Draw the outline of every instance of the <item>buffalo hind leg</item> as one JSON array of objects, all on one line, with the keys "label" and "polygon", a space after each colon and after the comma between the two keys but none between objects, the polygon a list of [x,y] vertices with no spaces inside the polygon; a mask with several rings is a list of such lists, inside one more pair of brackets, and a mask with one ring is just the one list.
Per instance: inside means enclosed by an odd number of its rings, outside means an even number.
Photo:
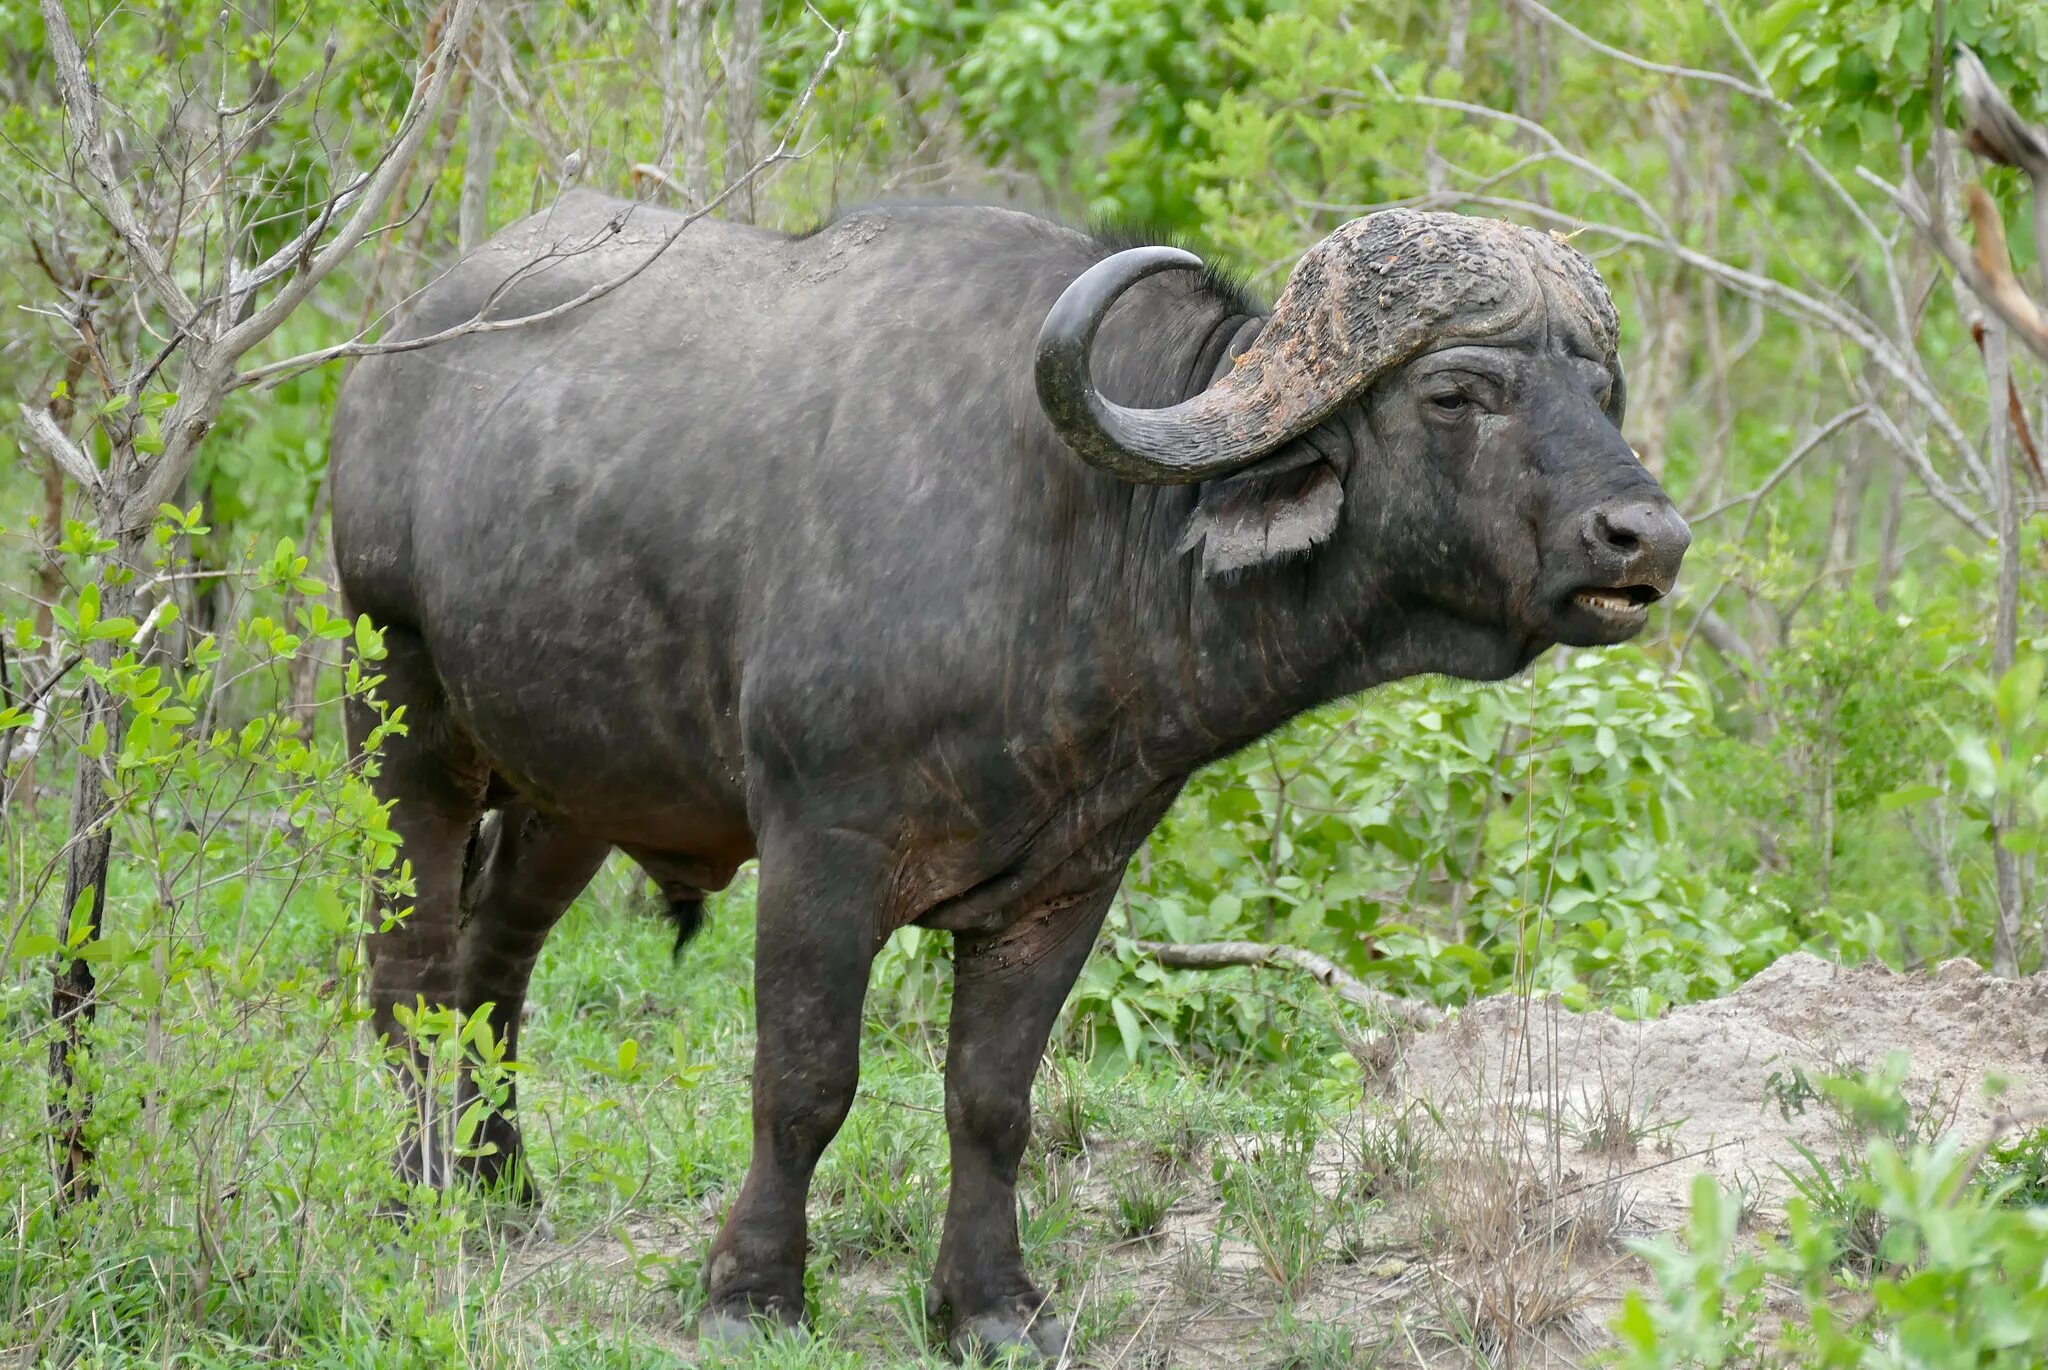
[{"label": "buffalo hind leg", "polygon": [[[458,944],[462,871],[471,834],[483,807],[488,772],[475,745],[450,717],[423,644],[409,630],[386,629],[380,697],[394,709],[403,707],[405,731],[386,736],[375,761],[374,791],[381,800],[392,801],[391,825],[401,840],[400,859],[411,864],[414,886],[410,914],[393,923],[391,918],[407,901],[379,889],[367,946],[373,1031],[391,1047],[403,1050],[409,1042],[398,1011],[424,1003],[429,1008],[459,1008]],[[415,1049],[400,1060],[399,1071],[417,1122],[400,1148],[397,1165],[403,1181],[441,1186],[447,1181],[447,1110],[421,1090],[427,1063]],[[359,755],[379,717],[365,702],[351,698],[345,712],[351,750]]]},{"label": "buffalo hind leg", "polygon": [[952,1175],[947,1214],[929,1301],[932,1315],[949,1317],[949,1350],[961,1358],[1019,1348],[1055,1360],[1064,1352],[1068,1334],[1025,1269],[1017,1225],[1016,1179],[1031,1127],[1031,1090],[1053,1023],[1093,945],[1115,889],[1113,885],[1073,905],[1028,916],[999,934],[955,935],[955,986],[944,1077]]},{"label": "buffalo hind leg", "polygon": [[862,1007],[873,955],[888,861],[881,845],[845,832],[833,831],[762,843],[755,960],[757,1047],[753,1083],[753,1150],[748,1174],[706,1261],[707,1304],[699,1325],[700,1341],[717,1346],[753,1336],[757,1318],[790,1327],[803,1318],[807,1195],[820,1156],[844,1120],[857,1088]]},{"label": "buffalo hind leg", "polygon": [[[552,928],[601,866],[611,847],[514,797],[478,827],[461,889],[462,923],[457,953],[460,1005],[465,1014],[488,1013],[506,1065],[516,1061],[523,1008],[533,967]],[[500,1191],[521,1206],[537,1208],[541,1198],[527,1166],[517,1119],[517,1081],[507,1078],[501,1103],[483,1117],[477,1133],[455,1161],[456,1174]],[[479,1096],[475,1076],[465,1069],[458,1086],[455,1117],[460,1118]]]}]

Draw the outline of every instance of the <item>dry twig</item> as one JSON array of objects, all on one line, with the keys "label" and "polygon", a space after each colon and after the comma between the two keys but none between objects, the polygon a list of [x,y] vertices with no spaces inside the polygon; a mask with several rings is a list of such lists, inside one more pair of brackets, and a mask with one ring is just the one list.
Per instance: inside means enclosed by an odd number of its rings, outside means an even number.
[{"label": "dry twig", "polygon": [[1132,945],[1168,968],[1202,970],[1241,967],[1280,966],[1306,973],[1346,1002],[1398,1020],[1412,1027],[1429,1027],[1441,1021],[1441,1013],[1428,1004],[1406,999],[1369,986],[1325,957],[1294,946],[1244,941],[1188,944],[1139,940]]}]

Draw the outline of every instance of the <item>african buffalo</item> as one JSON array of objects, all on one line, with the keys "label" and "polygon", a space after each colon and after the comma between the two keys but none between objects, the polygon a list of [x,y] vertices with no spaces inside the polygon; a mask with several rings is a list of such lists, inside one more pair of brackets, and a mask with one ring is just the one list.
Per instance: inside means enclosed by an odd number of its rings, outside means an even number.
[{"label": "african buffalo", "polygon": [[[385,629],[384,694],[409,727],[383,745],[377,782],[417,877],[411,916],[370,938],[375,1026],[398,1040],[397,1005],[491,1009],[511,1048],[535,957],[554,922],[615,847],[648,870],[686,930],[744,860],[760,857],[752,1165],[707,1261],[709,1339],[803,1316],[807,1186],[855,1094],[862,1001],[872,956],[907,923],[952,932],[956,985],[944,1082],[953,1179],[932,1291],[957,1353],[1006,1344],[1056,1352],[1066,1336],[1020,1258],[1015,1190],[1036,1064],[1130,858],[1193,772],[1318,704],[1418,672],[1498,680],[1554,645],[1623,642],[1674,582],[1690,533],[1623,438],[1617,315],[1594,267],[1558,238],[1492,220],[1391,210],[1346,224],[1305,255],[1270,312],[1185,251],[1113,241],[1000,207],[863,208],[803,236],[703,220],[627,285],[547,322],[365,360],[347,382],[334,427],[333,534],[346,600]],[[503,232],[425,292],[396,338],[550,308],[644,260],[681,220],[648,206],[579,194]],[[432,1127],[405,1147],[401,1166],[430,1183],[466,1171],[533,1196],[509,1110],[485,1124],[496,1154],[443,1161]],[[359,744],[375,719],[358,705],[349,724]]]}]

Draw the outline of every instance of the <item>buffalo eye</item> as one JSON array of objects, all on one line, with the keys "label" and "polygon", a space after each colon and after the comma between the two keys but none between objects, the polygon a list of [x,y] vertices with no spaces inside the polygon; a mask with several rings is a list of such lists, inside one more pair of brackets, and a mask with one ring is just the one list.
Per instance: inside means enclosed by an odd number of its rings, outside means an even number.
[{"label": "buffalo eye", "polygon": [[1463,392],[1453,390],[1425,396],[1425,409],[1431,417],[1444,421],[1456,421],[1465,417],[1474,407],[1474,401]]}]

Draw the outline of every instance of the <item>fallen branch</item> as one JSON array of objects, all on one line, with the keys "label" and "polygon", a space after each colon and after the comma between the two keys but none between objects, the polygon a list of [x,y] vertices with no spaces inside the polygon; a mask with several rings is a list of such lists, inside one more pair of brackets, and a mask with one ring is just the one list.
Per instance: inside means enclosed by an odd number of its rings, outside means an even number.
[{"label": "fallen branch", "polygon": [[1131,945],[1167,968],[1201,970],[1243,967],[1281,966],[1303,972],[1350,1004],[1399,1020],[1411,1027],[1430,1027],[1441,1021],[1442,1014],[1431,1005],[1409,1000],[1366,985],[1325,957],[1294,946],[1248,942],[1221,942],[1190,944],[1137,940]]}]

